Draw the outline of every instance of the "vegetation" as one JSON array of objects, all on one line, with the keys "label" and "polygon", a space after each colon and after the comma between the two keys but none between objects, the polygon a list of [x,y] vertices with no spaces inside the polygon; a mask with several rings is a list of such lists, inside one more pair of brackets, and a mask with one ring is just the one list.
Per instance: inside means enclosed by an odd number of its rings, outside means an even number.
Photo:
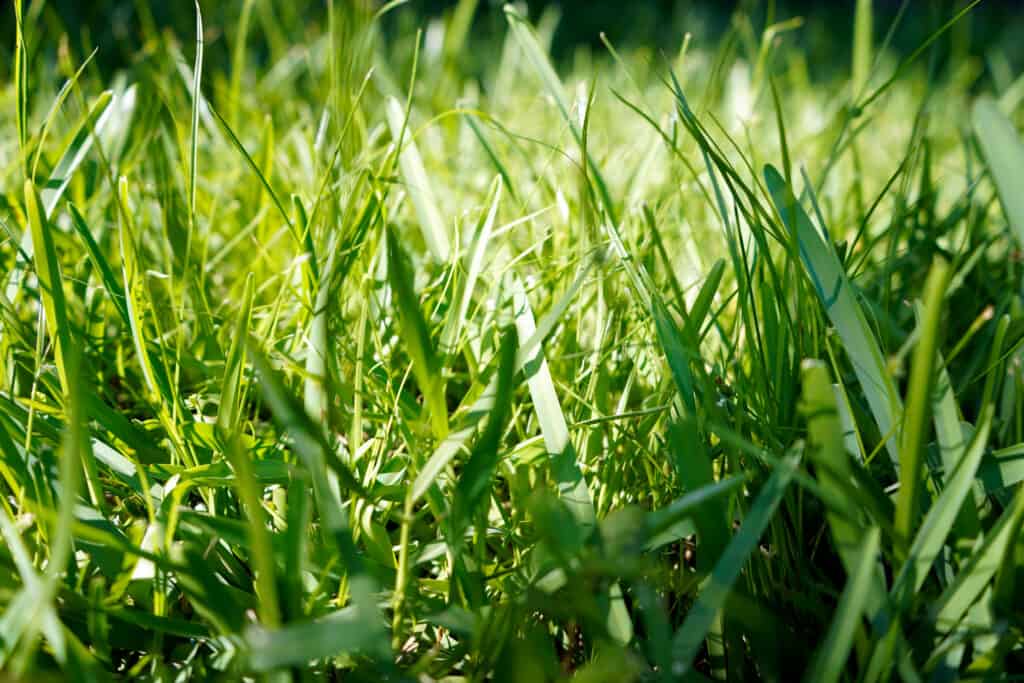
[{"label": "vegetation", "polygon": [[135,59],[112,75],[58,33],[42,2],[13,1],[15,41],[0,110],[0,218],[4,283],[0,293],[0,669],[21,680],[628,680],[1002,680],[1024,673],[1024,296],[1023,78],[984,79],[962,50],[974,2],[949,11],[911,51],[896,51],[870,0],[850,5],[849,67],[819,76],[796,38],[805,28],[797,17],[736,15],[719,41],[686,35],[672,54],[642,44],[579,52],[568,70],[548,57],[558,16],[509,5],[484,52],[468,45],[477,0],[462,0],[421,34],[402,6],[327,0],[323,26],[298,37],[281,30],[269,0],[242,0],[211,58],[198,4],[193,38],[162,31],[144,15]]}]

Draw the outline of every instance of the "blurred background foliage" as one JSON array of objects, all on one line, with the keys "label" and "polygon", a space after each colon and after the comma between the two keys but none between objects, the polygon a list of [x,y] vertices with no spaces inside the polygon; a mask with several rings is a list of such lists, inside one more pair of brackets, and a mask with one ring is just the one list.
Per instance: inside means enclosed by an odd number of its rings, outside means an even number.
[{"label": "blurred background foliage", "polygon": [[[805,25],[795,38],[807,56],[813,75],[825,76],[848,69],[854,0],[819,2],[812,0],[627,0],[529,0],[520,3],[535,22],[545,16],[558,22],[552,46],[553,57],[563,65],[587,52],[581,48],[601,49],[601,32],[616,45],[641,45],[673,54],[688,31],[698,43],[714,44],[734,22],[741,20],[759,26],[793,17],[803,17]],[[188,41],[194,32],[194,4],[186,0],[29,0],[27,17],[48,36],[67,34],[66,46],[78,57],[98,48],[95,66],[106,76],[147,56],[144,36],[167,32]],[[954,30],[947,50],[936,53],[935,61],[975,57],[974,68],[1017,73],[1024,64],[1024,0],[984,0]],[[373,11],[386,5],[378,0],[260,0],[253,5],[256,30],[250,33],[249,56],[264,58],[268,63],[307,36],[320,35],[326,23],[328,3]],[[891,47],[898,52],[910,52],[967,2],[963,0],[881,0],[874,5],[876,32],[895,24]],[[462,67],[471,73],[497,49],[506,24],[501,11],[504,0],[479,0],[469,36],[472,49],[459,56]],[[231,37],[243,0],[202,1],[206,38],[206,58],[215,70],[230,64]],[[431,20],[452,12],[456,0],[410,0],[388,12],[382,23],[386,34],[401,35],[414,26],[428,27]],[[0,49],[0,72],[8,79],[12,62],[14,12],[4,11],[0,17],[0,28],[8,38]],[[41,49],[53,52],[56,41],[47,39]]]}]

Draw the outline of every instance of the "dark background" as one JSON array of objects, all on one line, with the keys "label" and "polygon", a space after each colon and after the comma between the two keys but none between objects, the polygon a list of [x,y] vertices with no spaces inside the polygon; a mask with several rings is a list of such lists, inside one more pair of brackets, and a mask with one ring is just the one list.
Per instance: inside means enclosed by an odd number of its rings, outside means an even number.
[{"label": "dark background", "polygon": [[[733,14],[739,7],[749,13],[757,30],[763,27],[766,13],[773,11],[777,20],[799,15],[808,19],[803,29],[787,38],[801,43],[811,57],[812,70],[847,69],[855,0],[757,0],[527,0],[531,18],[536,19],[547,5],[559,6],[561,17],[552,48],[556,60],[567,60],[580,44],[600,48],[599,35],[603,30],[618,47],[640,44],[675,52],[685,31],[692,31],[697,44],[712,44],[729,26]],[[48,0],[30,28],[30,50],[43,55],[55,53],[59,35],[66,34],[77,59],[98,45],[97,67],[107,74],[130,65],[140,54],[147,25],[177,36],[187,46],[194,32],[193,3],[189,0]],[[959,44],[975,56],[986,57],[994,48],[1002,52],[1017,75],[1024,67],[1024,0],[983,0],[959,30]],[[921,44],[929,34],[967,3],[963,0],[911,0],[894,36],[893,48],[906,53]],[[282,38],[293,45],[324,28],[326,0],[258,0],[279,28],[278,47]],[[203,0],[203,8],[207,40],[207,64],[214,69],[229,64],[228,42],[243,0]],[[453,0],[413,0],[385,19],[385,33],[393,35],[444,13],[456,4]],[[505,31],[501,0],[481,0],[474,21],[471,46],[487,51]],[[0,48],[0,73],[9,78],[14,40],[13,0],[5,0],[0,18],[0,32],[5,37]],[[875,0],[875,42],[884,36],[902,4],[899,0]],[[255,20],[250,28],[249,54],[270,59],[273,48]],[[936,48],[940,51],[955,39],[948,35]],[[375,0],[334,0],[339,4]]]}]

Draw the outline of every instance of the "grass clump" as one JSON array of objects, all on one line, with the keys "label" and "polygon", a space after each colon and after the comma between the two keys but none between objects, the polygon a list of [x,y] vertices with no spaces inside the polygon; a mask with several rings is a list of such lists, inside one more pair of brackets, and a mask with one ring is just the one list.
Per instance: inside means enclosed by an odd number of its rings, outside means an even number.
[{"label": "grass clump", "polygon": [[[894,52],[869,0],[852,9],[851,70],[811,78],[797,18],[757,20],[740,10],[717,42],[686,35],[675,54],[655,58],[648,45],[579,52],[573,69],[556,69],[548,53],[558,16],[507,5],[485,58],[469,59],[473,16],[488,9],[466,0],[418,34],[404,8],[332,1],[321,11],[260,1],[237,2],[220,45],[196,5],[193,37],[158,31],[149,16],[135,60],[112,75],[42,27],[61,23],[42,3],[15,2],[10,76],[0,90],[3,295],[0,299],[0,668],[15,678],[293,680],[995,680],[1024,672],[1024,378],[1019,361],[1022,327],[1020,80],[996,87],[943,54],[974,5],[940,17],[916,51]],[[285,30],[315,14],[302,37]]]}]

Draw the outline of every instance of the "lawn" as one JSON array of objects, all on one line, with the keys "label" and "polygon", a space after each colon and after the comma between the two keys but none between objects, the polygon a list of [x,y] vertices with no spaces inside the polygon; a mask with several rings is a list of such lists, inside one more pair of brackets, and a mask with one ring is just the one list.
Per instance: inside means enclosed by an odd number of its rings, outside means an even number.
[{"label": "lawn", "polygon": [[[804,16],[773,2],[670,13],[665,5],[595,5],[592,21],[621,22],[606,34],[566,37],[564,27],[587,26],[580,4],[386,3],[364,1],[96,2],[105,20],[86,24],[73,3],[12,0],[0,63],[0,668],[5,680],[502,681],[944,681],[1024,679],[1024,83],[1018,46],[999,38],[987,3],[850,2]],[[1006,2],[1008,35],[1023,24]]]}]

